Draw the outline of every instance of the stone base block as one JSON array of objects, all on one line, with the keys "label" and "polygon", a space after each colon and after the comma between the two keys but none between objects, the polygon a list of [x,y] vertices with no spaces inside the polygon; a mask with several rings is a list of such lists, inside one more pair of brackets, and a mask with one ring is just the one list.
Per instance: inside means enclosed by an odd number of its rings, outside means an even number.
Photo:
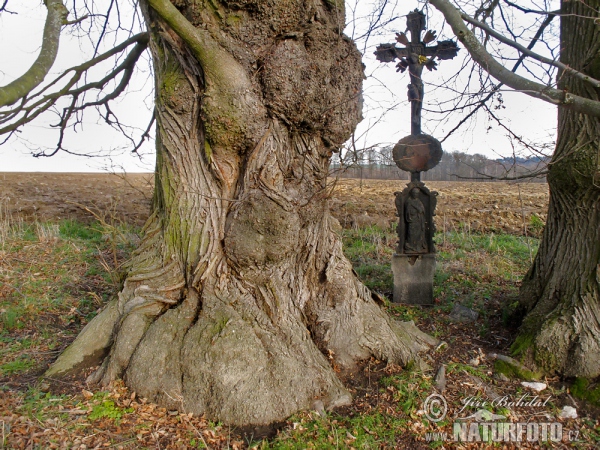
[{"label": "stone base block", "polygon": [[392,269],[394,278],[393,303],[399,303],[425,305],[433,305],[433,281],[436,262],[434,253],[418,255],[394,254],[392,260]]}]

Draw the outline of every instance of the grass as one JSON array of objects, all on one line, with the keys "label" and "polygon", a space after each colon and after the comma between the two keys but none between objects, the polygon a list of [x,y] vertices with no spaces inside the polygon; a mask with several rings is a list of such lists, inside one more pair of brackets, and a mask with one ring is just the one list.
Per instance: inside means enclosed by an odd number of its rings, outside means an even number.
[{"label": "grass", "polygon": [[[534,238],[504,234],[478,234],[459,231],[436,234],[437,266],[434,281],[434,295],[436,303],[449,308],[457,301],[476,310],[485,316],[489,312],[485,305],[491,300],[502,300],[516,296],[520,279],[530,265],[532,256],[537,251],[538,239]],[[361,229],[347,229],[343,231],[344,252],[351,261],[356,272],[366,286],[391,300],[393,281],[390,264],[397,238],[393,229],[383,230],[374,226]]]},{"label": "grass", "polygon": [[390,267],[391,256],[393,252],[392,247],[396,238],[394,235],[375,226],[364,228],[354,228],[344,230],[343,236],[344,252],[349,259],[353,262],[353,266],[359,277],[369,289],[376,291],[383,295],[389,295],[390,288],[393,284],[393,279]]},{"label": "grass", "polygon": [[[84,390],[66,395],[51,394],[39,384],[25,391],[6,390],[6,395],[0,395],[0,416],[18,415],[18,421],[11,423],[13,436],[20,429],[29,436],[52,429],[55,437],[44,442],[71,442],[92,447],[101,445],[128,448],[166,448],[177,439],[189,448],[324,449],[353,448],[357,449],[430,447],[438,448],[444,444],[439,441],[426,444],[423,438],[426,432],[447,431],[452,424],[448,418],[434,425],[425,419],[421,410],[425,400],[434,390],[433,375],[370,360],[363,373],[368,375],[369,384],[356,384],[354,405],[340,411],[320,414],[314,411],[301,412],[290,418],[276,436],[269,439],[239,441],[228,427],[181,413],[171,412],[138,398],[118,383],[108,391],[94,394]],[[2,323],[0,334],[0,377],[7,381],[40,373],[48,362],[93,316],[104,303],[119,287],[109,270],[118,271],[111,263],[116,253],[121,261],[133,247],[124,239],[114,239],[132,232],[126,226],[116,231],[100,222],[89,225],[69,221],[56,224],[19,224],[0,233],[0,316]],[[449,311],[454,301],[479,309],[486,325],[486,314],[516,293],[518,281],[529,265],[531,251],[536,249],[537,240],[507,235],[478,235],[458,231],[437,235],[438,267],[435,277],[436,307],[428,309],[390,303],[388,307],[390,314],[402,320],[413,320],[420,324],[434,321],[437,331],[427,330],[435,335],[446,333],[444,319],[437,317]],[[343,230],[344,248],[364,284],[390,298],[392,281],[389,265],[396,239],[393,230],[370,228]],[[467,363],[469,356],[463,360],[449,360],[446,368],[447,380],[462,380],[465,393],[472,385],[471,376],[492,384],[490,365],[483,363],[476,367]],[[590,421],[584,434],[588,440],[598,442],[597,422]],[[450,406],[460,409],[460,398],[449,399]],[[588,386],[581,381],[577,387],[584,391]],[[443,354],[444,350],[432,352],[433,358]],[[450,348],[460,346],[448,340]]]},{"label": "grass", "polygon": [[99,400],[99,402],[93,405],[91,412],[87,415],[88,419],[92,421],[106,418],[111,420],[118,424],[124,415],[133,412],[133,408],[123,408],[116,405],[115,401],[107,398],[110,393],[104,392],[99,392],[92,397]]},{"label": "grass", "polygon": [[[114,274],[109,271],[112,251],[104,237],[107,231],[105,227],[98,223],[87,225],[73,221],[62,221],[58,223],[34,223],[11,222],[5,218],[0,221],[0,356],[0,376],[13,376],[33,370],[38,371],[43,370],[41,363],[44,358],[59,351],[64,342],[71,339],[97,312],[118,287],[115,283]],[[121,260],[133,249],[132,244],[120,243],[117,249]]]},{"label": "grass", "polygon": [[377,412],[368,415],[349,417],[332,414],[322,418],[315,414],[299,414],[292,418],[292,427],[287,429],[271,442],[264,440],[258,443],[254,443],[257,449],[305,449],[310,448],[323,449],[358,448],[364,449],[393,448],[397,443],[398,435],[408,428],[408,421]]},{"label": "grass", "polygon": [[464,372],[475,376],[485,381],[489,381],[490,377],[487,375],[488,367],[484,365],[480,366],[474,366],[462,363],[449,363],[445,372],[449,375],[456,372]]},{"label": "grass", "polygon": [[26,371],[33,367],[36,363],[29,356],[25,355],[20,355],[17,359],[8,362],[4,364],[0,365],[0,376],[18,374]]},{"label": "grass", "polygon": [[[406,370],[400,370],[395,373],[382,377],[375,387],[376,399],[363,398],[372,405],[368,414],[358,414],[352,411],[345,414],[327,413],[323,416],[313,412],[307,412],[296,415],[290,419],[292,426],[285,429],[274,440],[255,443],[257,449],[303,449],[307,448],[324,449],[357,448],[365,449],[396,448],[400,445],[399,438],[406,434],[413,434],[410,424],[411,419],[419,419],[417,413],[432,387],[431,380],[420,373]],[[390,401],[395,407],[390,409]]]},{"label": "grass", "polygon": [[[430,311],[388,303],[389,313],[402,320],[414,320],[418,325],[433,314],[450,312],[456,302],[476,310],[483,320],[479,322],[477,332],[480,338],[486,339],[491,331],[495,314],[501,310],[502,320],[506,323],[514,306],[521,278],[527,271],[540,241],[536,238],[503,234],[480,234],[454,230],[436,235],[437,264],[434,279],[434,308]],[[348,229],[343,231],[344,250],[359,277],[367,287],[388,299],[392,299],[393,276],[389,265],[397,242],[397,237],[393,229],[383,230],[375,226],[362,229]],[[442,332],[438,329],[429,332],[438,338]]]}]

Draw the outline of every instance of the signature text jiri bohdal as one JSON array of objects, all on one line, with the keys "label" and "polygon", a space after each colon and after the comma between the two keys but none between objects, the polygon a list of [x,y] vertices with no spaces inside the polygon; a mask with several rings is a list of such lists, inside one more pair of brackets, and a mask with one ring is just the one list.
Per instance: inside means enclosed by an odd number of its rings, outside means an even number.
[{"label": "signature text jiri bohdal", "polygon": [[497,397],[490,401],[485,400],[473,396],[462,399],[463,406],[459,413],[463,411],[467,408],[484,408],[490,406],[494,407],[515,408],[523,407],[536,408],[546,407],[546,405],[552,397],[542,398],[536,395],[530,395],[526,394],[516,399],[513,399],[509,396]]}]

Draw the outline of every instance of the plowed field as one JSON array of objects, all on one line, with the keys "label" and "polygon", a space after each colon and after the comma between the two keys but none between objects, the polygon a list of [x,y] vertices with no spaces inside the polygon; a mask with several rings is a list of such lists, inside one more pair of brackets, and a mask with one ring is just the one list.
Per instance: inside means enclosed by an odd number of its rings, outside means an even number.
[{"label": "plowed field", "polygon": [[[86,221],[94,220],[89,210],[110,214],[121,220],[141,225],[147,217],[152,194],[153,174],[131,174],[124,176],[105,174],[57,173],[0,173],[0,205],[12,215],[28,220],[35,218],[43,220],[54,220],[70,218]],[[464,229],[474,232],[502,232],[514,234],[540,234],[541,223],[545,222],[548,197],[548,185],[540,183],[428,182],[429,188],[439,193],[436,223],[439,231]],[[375,225],[383,227],[392,226],[395,221],[394,192],[404,188],[406,181],[340,179],[335,184],[331,200],[331,206],[333,213],[344,227]]]}]

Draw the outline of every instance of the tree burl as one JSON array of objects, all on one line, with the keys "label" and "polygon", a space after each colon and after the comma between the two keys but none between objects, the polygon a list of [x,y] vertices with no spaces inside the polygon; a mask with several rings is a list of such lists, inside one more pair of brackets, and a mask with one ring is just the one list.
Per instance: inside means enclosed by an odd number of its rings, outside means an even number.
[{"label": "tree burl", "polygon": [[419,359],[418,354],[436,342],[411,324],[393,321],[353,273],[351,265],[342,252],[338,222],[329,214],[327,180],[329,158],[349,136],[361,118],[361,85],[363,77],[361,57],[354,44],[342,32],[344,20],[343,2],[291,0],[184,1],[148,0],[140,3],[151,35],[150,46],[155,72],[157,133],[156,181],[151,216],[143,229],[144,237],[133,257],[121,293],[83,331],[46,374],[55,376],[100,363],[90,381],[106,384],[121,377],[137,394],[168,407],[196,413],[230,424],[264,424],[280,420],[321,400],[328,409],[352,401],[339,376],[369,356],[401,365]]}]

